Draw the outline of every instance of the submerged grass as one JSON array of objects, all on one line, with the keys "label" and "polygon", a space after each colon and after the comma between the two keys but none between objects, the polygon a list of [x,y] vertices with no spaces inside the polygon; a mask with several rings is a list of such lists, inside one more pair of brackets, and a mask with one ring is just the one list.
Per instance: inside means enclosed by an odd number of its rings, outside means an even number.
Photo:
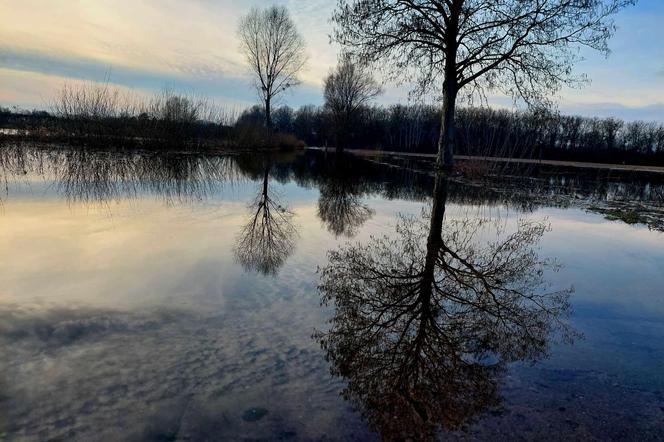
[{"label": "submerged grass", "polygon": [[633,225],[634,224],[648,224],[648,220],[638,211],[633,209],[605,208],[593,206],[588,208],[588,211],[604,215],[605,219],[612,221],[621,221],[627,224]]}]

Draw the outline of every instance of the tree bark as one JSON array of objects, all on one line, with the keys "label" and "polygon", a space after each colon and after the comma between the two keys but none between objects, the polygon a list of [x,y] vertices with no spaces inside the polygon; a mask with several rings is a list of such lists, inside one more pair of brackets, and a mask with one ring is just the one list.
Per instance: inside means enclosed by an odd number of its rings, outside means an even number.
[{"label": "tree bark", "polygon": [[437,168],[449,171],[454,167],[454,157],[456,134],[456,123],[455,118],[456,104],[456,100],[459,89],[457,73],[457,61],[459,22],[463,0],[452,2],[449,19],[445,37],[445,76],[443,86],[443,107],[441,128],[438,146]]},{"label": "tree bark", "polygon": [[344,128],[339,124],[337,124],[336,133],[336,153],[338,154],[342,153],[344,149],[343,143],[343,136]]},{"label": "tree bark", "polygon": [[454,156],[456,132],[455,110],[458,90],[458,86],[455,78],[445,80],[443,95],[443,106],[441,127],[438,145],[437,167],[449,170],[454,166]]},{"label": "tree bark", "polygon": [[425,264],[420,285],[420,292],[421,300],[426,300],[426,298],[431,296],[435,275],[435,266],[441,249],[443,245],[442,236],[442,227],[444,218],[447,196],[448,181],[447,172],[439,168],[436,173],[429,232],[427,240],[427,251],[425,259]]},{"label": "tree bark", "polygon": [[270,165],[268,162],[265,167],[264,173],[263,186],[262,192],[263,196],[263,199],[266,201],[268,197],[268,189],[269,177]]},{"label": "tree bark", "polygon": [[347,135],[349,128],[348,120],[349,122],[349,117],[345,114],[338,118],[337,129],[336,152],[340,154],[344,152],[346,141]]},{"label": "tree bark", "polygon": [[271,109],[271,97],[267,97],[265,102],[265,106],[266,126],[268,132],[268,135],[271,135],[272,128]]},{"label": "tree bark", "polygon": [[428,249],[431,247],[436,247],[442,240],[442,227],[447,197],[448,179],[447,173],[439,169],[436,174],[434,189],[430,229],[428,239]]}]

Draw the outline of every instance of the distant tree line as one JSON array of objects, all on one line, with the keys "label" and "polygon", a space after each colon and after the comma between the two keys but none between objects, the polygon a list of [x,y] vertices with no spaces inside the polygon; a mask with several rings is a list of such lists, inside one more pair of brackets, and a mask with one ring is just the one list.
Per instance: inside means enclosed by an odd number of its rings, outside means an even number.
[{"label": "distant tree line", "polygon": [[[589,118],[578,116],[569,116],[540,112],[515,111],[487,108],[460,108],[456,115],[456,155],[466,155],[529,158],[637,164],[664,164],[664,123],[638,121],[627,122],[614,118]],[[387,151],[437,153],[441,121],[439,107],[426,105],[394,105],[389,107],[365,106],[354,112],[351,123],[343,122],[348,129],[344,141],[348,148],[374,149]],[[291,133],[310,146],[335,146],[337,136],[334,117],[325,107],[308,105],[296,109],[281,107],[273,111],[274,129],[278,132]],[[237,126],[259,123],[263,117],[261,108],[257,106],[243,112],[238,119]]]},{"label": "distant tree line", "polygon": [[21,131],[32,130],[35,128],[42,126],[49,126],[53,121],[57,119],[54,115],[46,111],[40,110],[35,110],[27,111],[16,108],[0,107],[0,128],[5,129],[15,129]]},{"label": "distant tree line", "polygon": [[[137,97],[122,92],[117,88],[101,83],[92,83],[73,87],[66,84],[52,104],[50,112],[37,110],[29,111],[0,107],[0,129],[11,129],[12,133],[0,131],[0,140],[10,135],[16,138],[43,141],[55,141],[91,147],[182,149],[218,147],[254,149],[261,148],[292,148],[305,146],[290,131],[271,134],[266,126],[265,113],[261,108],[256,119],[256,111],[252,110],[243,113],[243,118],[239,119],[235,110],[216,105],[203,98],[166,90],[148,97]],[[276,115],[282,121],[284,110]]]},{"label": "distant tree line", "polygon": [[[51,111],[23,111],[0,107],[0,128],[13,128],[35,136],[69,140],[112,139],[153,140],[159,145],[205,144],[207,139],[230,146],[261,147],[265,141],[265,113],[262,106],[254,106],[237,115],[218,109],[194,98],[165,92],[142,105],[131,107],[119,98],[107,98],[112,104],[96,99],[90,93],[84,98],[70,91],[67,99],[61,98]],[[664,164],[664,124],[639,121],[627,122],[614,118],[602,119],[486,108],[460,108],[457,113],[457,155],[493,156],[636,164]],[[344,126],[346,147],[402,152],[437,153],[440,125],[440,109],[435,106],[421,105],[363,106],[339,124],[328,107],[307,105],[296,109],[285,106],[274,109],[271,116],[276,147],[293,147],[302,142],[309,146],[332,147],[337,143],[340,124]],[[98,103],[93,106],[86,102]]]}]

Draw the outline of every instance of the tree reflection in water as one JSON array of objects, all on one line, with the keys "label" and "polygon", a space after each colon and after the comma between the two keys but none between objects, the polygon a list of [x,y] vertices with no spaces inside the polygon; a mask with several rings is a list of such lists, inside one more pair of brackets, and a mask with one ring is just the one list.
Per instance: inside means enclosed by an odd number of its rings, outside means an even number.
[{"label": "tree reflection in water", "polygon": [[352,163],[352,158],[348,158],[347,155],[335,155],[334,160],[330,162],[333,166],[327,173],[327,178],[320,183],[320,195],[318,203],[318,216],[329,232],[333,233],[336,237],[343,236],[350,238],[356,235],[359,228],[374,215],[374,211],[361,201],[362,191],[361,184],[357,177],[353,177],[353,170],[347,166]]},{"label": "tree reflection in water", "polygon": [[387,439],[433,439],[440,429],[458,429],[470,418],[499,403],[498,383],[507,363],[522,360],[534,361],[545,356],[550,338],[557,331],[567,339],[574,335],[563,319],[568,315],[570,290],[551,292],[543,277],[545,268],[555,267],[555,263],[538,257],[537,244],[547,228],[543,223],[520,222],[516,233],[508,234],[496,225],[498,238],[485,244],[479,238],[491,223],[466,219],[443,222],[447,190],[447,178],[441,172],[436,177],[433,203],[429,220],[405,218],[398,222],[396,238],[374,238],[366,245],[347,245],[329,254],[329,262],[321,271],[320,289],[324,303],[335,307],[328,331],[316,334],[331,365],[332,374],[347,379],[344,397],[358,405],[371,427]]},{"label": "tree reflection in water", "polygon": [[270,162],[265,165],[261,189],[254,201],[250,206],[251,217],[238,236],[235,248],[235,255],[238,261],[245,269],[259,272],[268,275],[275,275],[293,251],[297,235],[297,231],[293,223],[293,212],[280,204],[278,198],[270,194],[269,182]]}]

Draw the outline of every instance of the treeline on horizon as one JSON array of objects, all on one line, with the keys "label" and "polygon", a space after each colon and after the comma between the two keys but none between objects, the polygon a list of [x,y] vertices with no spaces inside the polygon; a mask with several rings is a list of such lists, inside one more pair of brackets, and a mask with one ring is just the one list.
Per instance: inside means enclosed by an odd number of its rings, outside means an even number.
[{"label": "treeline on horizon", "polygon": [[[166,89],[150,96],[138,96],[103,83],[90,83],[76,86],[65,85],[50,106],[50,112],[41,110],[25,111],[0,107],[0,128],[16,130],[14,138],[51,142],[64,142],[74,145],[82,145],[92,148],[146,148],[164,150],[215,148],[289,148],[304,147],[303,142],[290,133],[268,133],[264,123],[250,126],[238,124],[239,111],[215,104],[204,97],[176,92]],[[4,135],[0,132],[0,141]]]},{"label": "treeline on horizon", "polygon": [[[110,88],[96,86],[76,88],[65,87],[49,112],[41,111],[27,112],[0,107],[0,128],[12,128],[33,139],[54,140],[93,145],[97,142],[108,146],[123,147],[152,145],[161,148],[203,147],[290,148],[303,146],[334,147],[337,130],[326,106],[307,105],[296,109],[285,106],[273,110],[273,133],[267,134],[264,109],[257,105],[238,113],[215,105],[204,99],[166,91],[139,101]],[[592,118],[500,109],[467,107],[457,111],[456,154],[463,155],[664,165],[664,125],[653,122],[626,122],[613,118]],[[393,105],[388,107],[364,106],[353,115],[345,141],[347,148],[426,153],[437,153],[441,108],[431,105]]]},{"label": "treeline on horizon", "polygon": [[[664,124],[640,121],[628,122],[615,118],[591,118],[539,112],[514,111],[484,107],[465,107],[457,111],[456,155],[546,159],[633,164],[664,164]],[[440,108],[432,105],[393,105],[386,107],[375,106],[362,108],[354,117],[347,139],[347,148],[370,149],[400,152],[437,153],[440,130]],[[310,146],[334,146],[334,131],[325,107],[308,105],[294,110],[288,107],[279,108],[273,114],[275,130],[293,134]],[[257,106],[244,112],[237,121],[239,125],[259,122],[263,111]]]}]

